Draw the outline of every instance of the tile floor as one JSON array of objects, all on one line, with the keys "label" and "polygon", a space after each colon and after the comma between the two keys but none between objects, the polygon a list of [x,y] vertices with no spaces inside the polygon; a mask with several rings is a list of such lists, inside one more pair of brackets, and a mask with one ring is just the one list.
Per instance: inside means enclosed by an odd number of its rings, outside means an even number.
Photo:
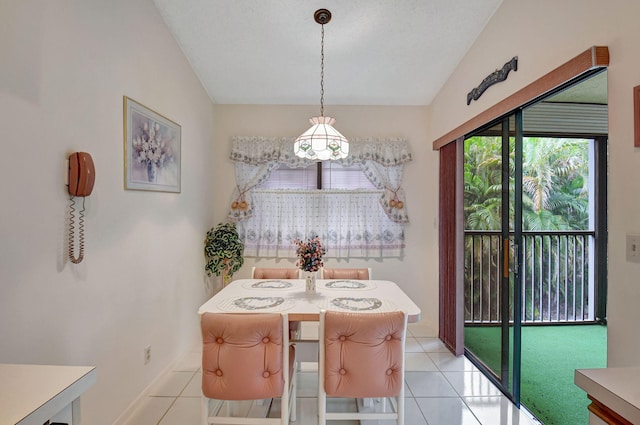
[{"label": "tile floor", "polygon": [[[480,372],[466,358],[453,356],[435,336],[432,330],[419,324],[410,324],[407,336],[406,353],[405,424],[410,425],[533,425],[540,424],[527,415],[524,410],[519,410]],[[198,425],[200,420],[200,352],[195,349],[166,375],[161,378],[141,400],[130,419],[121,425]],[[298,376],[298,418],[295,423],[301,425],[317,425],[317,378],[313,363],[306,363]],[[340,422],[344,425],[358,424],[353,421]]]}]

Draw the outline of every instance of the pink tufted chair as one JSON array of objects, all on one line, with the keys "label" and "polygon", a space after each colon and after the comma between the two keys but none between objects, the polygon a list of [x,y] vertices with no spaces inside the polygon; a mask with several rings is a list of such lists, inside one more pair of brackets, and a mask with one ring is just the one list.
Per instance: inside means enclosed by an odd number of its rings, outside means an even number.
[{"label": "pink tufted chair", "polygon": [[[300,278],[300,270],[296,268],[274,268],[256,267],[252,267],[252,279],[296,279]],[[289,322],[290,338],[295,339],[300,337],[300,322]]]},{"label": "pink tufted chair", "polygon": [[[344,279],[367,280],[371,279],[371,268],[329,268],[323,267],[321,273],[321,279]],[[300,338],[316,341],[318,340],[318,323],[307,322],[302,325],[304,328],[299,331]],[[302,351],[303,357],[307,357],[306,352]]]},{"label": "pink tufted chair", "polygon": [[252,278],[257,279],[299,279],[299,269],[295,268],[274,268],[256,267],[252,267]]},{"label": "pink tufted chair", "polygon": [[[377,313],[349,313],[333,311],[321,311],[320,322],[319,387],[318,403],[319,425],[325,425],[327,420],[368,419],[394,419],[398,425],[404,425],[404,353],[407,322],[407,315],[400,311]],[[356,398],[390,398],[393,411],[381,411],[375,408],[362,408],[357,412],[349,412],[339,413],[327,412],[327,397]]]},{"label": "pink tufted chair", "polygon": [[322,277],[324,279],[346,279],[367,280],[371,279],[371,268],[323,268]]},{"label": "pink tufted chair", "polygon": [[[202,365],[202,425],[215,424],[255,424],[286,425],[296,420],[295,373],[295,348],[289,345],[289,340],[287,324],[288,318],[286,314],[206,313],[201,316],[201,327],[203,342]],[[217,416],[225,401],[248,400],[260,400],[280,397],[281,401],[280,418],[227,417]],[[210,405],[212,400],[219,401],[211,416]]]}]

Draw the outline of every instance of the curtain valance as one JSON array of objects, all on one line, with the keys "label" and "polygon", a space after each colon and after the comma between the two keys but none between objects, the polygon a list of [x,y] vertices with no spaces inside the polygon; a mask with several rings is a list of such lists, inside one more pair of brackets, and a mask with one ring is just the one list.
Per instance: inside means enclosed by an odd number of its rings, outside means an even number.
[{"label": "curtain valance", "polygon": [[[300,167],[308,165],[313,161],[296,157],[293,151],[294,138],[290,137],[273,138],[263,137],[237,137],[233,138],[232,151],[230,157],[232,161],[255,165],[276,162],[280,164],[286,164],[291,167]],[[348,157],[337,162],[347,165],[372,161],[386,167],[401,165],[412,160],[411,154],[407,140],[398,138],[375,139],[371,138],[355,139],[349,140],[349,153]]]},{"label": "curtain valance", "polygon": [[[287,137],[278,138],[256,137],[234,137],[231,158],[235,162],[236,184],[228,215],[230,221],[239,222],[252,217],[254,213],[253,191],[269,178],[271,172],[283,163],[293,168],[310,166],[314,161],[297,157],[293,153],[293,138]],[[409,223],[404,190],[402,182],[404,163],[412,160],[408,142],[404,139],[356,139],[351,143],[348,158],[335,161],[344,165],[359,164],[365,175],[378,190],[382,191],[378,202],[390,220],[397,223]]]}]

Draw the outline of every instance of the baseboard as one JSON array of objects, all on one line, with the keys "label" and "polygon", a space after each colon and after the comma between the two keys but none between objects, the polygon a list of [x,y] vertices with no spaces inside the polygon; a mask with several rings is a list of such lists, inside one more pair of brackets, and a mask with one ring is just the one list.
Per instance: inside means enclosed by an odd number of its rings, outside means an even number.
[{"label": "baseboard", "polygon": [[144,389],[129,405],[118,417],[111,425],[122,425],[124,424],[133,417],[133,415],[140,404],[148,395],[150,391],[163,377],[174,369],[178,363],[181,358],[181,356],[168,364]]}]

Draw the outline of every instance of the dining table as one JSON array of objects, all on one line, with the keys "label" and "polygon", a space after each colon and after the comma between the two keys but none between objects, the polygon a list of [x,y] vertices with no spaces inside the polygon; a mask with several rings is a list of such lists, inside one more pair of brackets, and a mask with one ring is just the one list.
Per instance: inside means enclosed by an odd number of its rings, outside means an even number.
[{"label": "dining table", "polygon": [[[369,313],[395,311],[405,311],[409,323],[421,321],[421,310],[395,282],[384,280],[320,279],[316,281],[316,289],[314,293],[308,293],[305,289],[305,279],[238,279],[228,284],[200,307],[198,313],[263,313],[270,312],[287,313],[289,322],[304,322],[314,329],[312,338],[304,338],[304,331],[290,340],[296,344],[296,359],[300,362],[317,362],[318,348],[317,321],[319,322],[321,310],[331,310],[349,312]],[[373,398],[358,399],[358,409],[373,409]]]},{"label": "dining table", "polygon": [[287,313],[290,322],[297,321],[303,322],[319,320],[321,310],[370,313],[400,310],[407,314],[409,323],[418,322],[421,318],[421,310],[396,283],[386,280],[322,279],[317,280],[315,293],[306,293],[305,288],[305,279],[238,279],[228,284],[200,307],[198,313],[243,313],[276,312]]}]

